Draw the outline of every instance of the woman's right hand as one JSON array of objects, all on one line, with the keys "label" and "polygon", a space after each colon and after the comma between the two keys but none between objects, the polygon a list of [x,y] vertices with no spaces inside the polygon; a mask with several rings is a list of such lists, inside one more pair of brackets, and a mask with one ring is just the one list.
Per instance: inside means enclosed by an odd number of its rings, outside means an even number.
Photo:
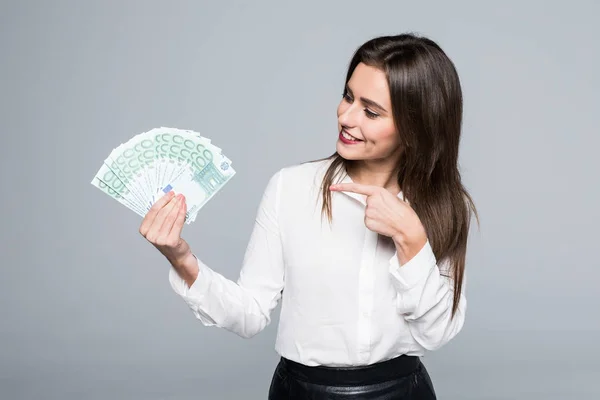
[{"label": "woman's right hand", "polygon": [[[195,258],[191,251],[187,242],[181,238],[181,234],[185,220],[187,208],[184,195],[182,193],[175,196],[173,191],[169,191],[154,203],[144,218],[139,229],[140,234],[143,236],[163,254],[172,265],[179,270],[184,266],[191,263],[191,259]],[[192,271],[185,271],[186,274],[192,274]]]}]

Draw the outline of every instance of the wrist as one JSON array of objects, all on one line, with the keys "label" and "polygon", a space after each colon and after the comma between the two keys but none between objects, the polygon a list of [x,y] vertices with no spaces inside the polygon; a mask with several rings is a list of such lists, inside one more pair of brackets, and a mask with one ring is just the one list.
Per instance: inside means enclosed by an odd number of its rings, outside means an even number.
[{"label": "wrist", "polygon": [[413,257],[417,255],[427,242],[427,236],[423,235],[418,237],[411,238],[404,235],[399,234],[392,237],[396,250],[400,264],[403,265],[410,261]]},{"label": "wrist", "polygon": [[178,255],[170,257],[168,257],[169,262],[173,265],[174,268],[178,269],[183,268],[187,265],[194,261],[195,256],[193,254],[190,249],[187,252],[182,255]]},{"label": "wrist", "polygon": [[195,282],[198,276],[199,272],[198,261],[195,255],[191,251],[184,256],[176,259],[169,260],[173,267],[181,277],[181,278],[185,280],[189,287]]}]

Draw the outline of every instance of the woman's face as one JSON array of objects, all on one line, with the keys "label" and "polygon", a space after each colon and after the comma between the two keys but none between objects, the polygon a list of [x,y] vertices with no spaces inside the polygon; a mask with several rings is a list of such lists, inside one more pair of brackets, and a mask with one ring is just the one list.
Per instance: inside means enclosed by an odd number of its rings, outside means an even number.
[{"label": "woman's face", "polygon": [[400,137],[396,130],[391,112],[391,101],[386,77],[384,72],[361,62],[354,71],[347,85],[347,93],[340,103],[337,110],[339,135],[336,145],[337,152],[344,158],[350,160],[366,160],[395,165],[398,156],[400,144]]}]

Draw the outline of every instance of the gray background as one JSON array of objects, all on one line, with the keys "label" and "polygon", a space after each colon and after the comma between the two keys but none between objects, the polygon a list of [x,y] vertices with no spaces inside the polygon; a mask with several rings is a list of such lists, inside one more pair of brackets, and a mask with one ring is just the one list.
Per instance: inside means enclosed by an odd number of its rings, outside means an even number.
[{"label": "gray background", "polygon": [[207,263],[230,279],[236,279],[260,197],[270,175],[283,166],[327,156],[336,148],[336,110],[348,61],[356,47],[373,36],[411,31],[424,34],[439,42],[457,65],[465,94],[465,120],[460,162],[465,182],[482,213],[481,230],[473,229],[468,256],[468,316],[462,333],[445,347],[424,357],[440,399],[587,399],[600,397],[598,282],[597,230],[600,223],[598,204],[599,45],[599,2],[515,1],[493,2],[461,1],[424,3],[396,1],[280,2],[39,1],[3,2],[0,11],[0,77],[2,266],[0,272],[0,399],[264,399],[278,357],[273,350],[279,307],[272,325],[249,341],[228,332],[202,326],[169,287],[167,262],[138,232],[140,217],[90,185],[91,179],[112,148],[138,133],[160,126],[194,129],[213,139],[234,162],[238,175],[205,207],[194,224],[185,227],[184,236]]}]

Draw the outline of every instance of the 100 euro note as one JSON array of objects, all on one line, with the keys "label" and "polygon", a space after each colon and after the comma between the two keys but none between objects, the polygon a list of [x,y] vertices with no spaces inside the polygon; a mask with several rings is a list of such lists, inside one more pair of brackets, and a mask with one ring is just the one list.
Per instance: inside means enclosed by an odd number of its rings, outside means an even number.
[{"label": "100 euro note", "polygon": [[235,174],[231,161],[223,154],[221,149],[213,145],[210,140],[193,131],[161,127],[135,136],[130,140],[114,149],[104,161],[91,183],[108,195],[134,211],[141,216],[145,216],[149,209],[158,199],[171,190],[185,195],[187,207],[186,224],[194,221],[198,212]]}]

